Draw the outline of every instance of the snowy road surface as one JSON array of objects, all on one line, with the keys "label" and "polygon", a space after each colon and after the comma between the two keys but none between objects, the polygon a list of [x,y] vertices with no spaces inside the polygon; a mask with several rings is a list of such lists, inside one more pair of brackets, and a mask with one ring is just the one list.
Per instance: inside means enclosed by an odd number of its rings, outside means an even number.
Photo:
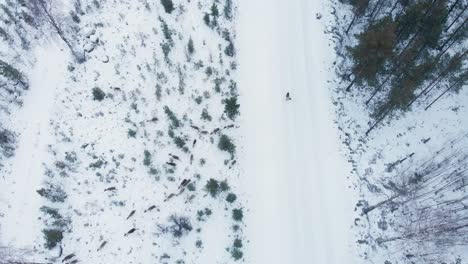
[{"label": "snowy road surface", "polygon": [[[326,72],[333,60],[333,52],[324,33],[323,21],[315,18],[317,12],[325,13],[325,7],[316,0],[250,0],[241,2],[238,33],[239,39],[241,103],[243,120],[242,127],[245,155],[244,187],[248,194],[250,211],[247,217],[247,237],[251,240],[245,255],[251,263],[282,263],[347,264],[356,263],[351,234],[353,199],[348,188],[347,176],[350,170],[340,156],[336,130],[333,125],[332,108],[327,81],[333,74]],[[291,92],[292,101],[285,102],[286,92]]]}]

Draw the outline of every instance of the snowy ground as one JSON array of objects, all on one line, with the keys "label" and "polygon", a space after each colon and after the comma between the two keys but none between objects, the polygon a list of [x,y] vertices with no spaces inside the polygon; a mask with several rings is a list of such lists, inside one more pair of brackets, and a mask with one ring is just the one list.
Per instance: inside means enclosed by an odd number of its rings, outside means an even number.
[{"label": "snowy ground", "polygon": [[41,203],[36,195],[36,191],[42,183],[43,159],[47,152],[47,145],[52,143],[52,134],[49,121],[53,107],[56,92],[65,77],[65,62],[69,56],[59,47],[51,43],[47,48],[38,47],[35,53],[37,62],[29,77],[33,84],[24,101],[24,105],[15,116],[15,131],[20,132],[19,145],[6,178],[5,184],[8,188],[8,192],[2,194],[2,206],[8,207],[2,227],[2,239],[9,245],[19,248],[28,247],[34,244],[36,231],[40,229],[40,223],[37,217]]},{"label": "snowy ground", "polygon": [[[353,197],[348,187],[349,169],[340,155],[336,131],[332,123],[333,119],[327,80],[332,76],[328,71],[333,59],[333,49],[328,46],[323,19],[316,20],[316,13],[325,13],[327,8],[316,1],[276,1],[254,0],[243,2],[240,7],[239,35],[240,39],[240,82],[243,112],[242,130],[246,152],[244,159],[244,185],[249,194],[250,211],[247,217],[248,235],[251,242],[247,254],[251,263],[356,263],[351,234]],[[292,101],[286,103],[284,95],[291,92]]]}]

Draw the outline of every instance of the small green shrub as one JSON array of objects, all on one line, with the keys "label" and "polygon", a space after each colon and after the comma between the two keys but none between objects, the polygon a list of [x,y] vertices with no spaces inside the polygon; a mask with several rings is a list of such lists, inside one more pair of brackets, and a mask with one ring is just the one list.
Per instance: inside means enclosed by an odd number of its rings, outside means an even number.
[{"label": "small green shrub", "polygon": [[243,247],[242,240],[238,238],[236,238],[233,243],[233,247],[236,248],[241,248]]},{"label": "small green shrub", "polygon": [[172,128],[179,128],[180,126],[180,122],[179,120],[174,113],[174,112],[171,111],[167,105],[166,107],[165,105],[164,110],[169,119],[171,123]]},{"label": "small green shrub", "polygon": [[211,21],[210,17],[208,13],[205,13],[204,17],[203,18],[204,21],[206,25],[210,27]]},{"label": "small green shrub", "polygon": [[214,2],[211,7],[211,15],[215,18],[217,18],[219,15],[219,11],[217,6]]},{"label": "small green shrub", "polygon": [[223,135],[220,136],[218,144],[218,148],[223,151],[225,151],[231,154],[231,156],[234,156],[236,147],[235,146],[232,142],[232,141],[228,136],[223,134]]},{"label": "small green shrub", "polygon": [[209,121],[212,121],[212,118],[210,114],[209,114],[207,109],[205,109],[207,108],[203,109],[201,116],[201,119],[211,122]]},{"label": "small green shrub", "polygon": [[187,185],[187,189],[190,191],[192,191],[192,192],[196,190],[195,184],[191,183]]},{"label": "small green shrub", "polygon": [[223,102],[225,105],[225,109],[224,111],[231,120],[234,120],[237,115],[239,114],[239,110],[240,106],[237,102],[237,97],[235,96],[232,97],[223,101]]},{"label": "small green shrub", "polygon": [[197,248],[202,248],[203,243],[202,242],[201,240],[197,240],[195,244]]},{"label": "small green shrub", "polygon": [[242,221],[243,217],[243,210],[241,209],[233,209],[232,212],[232,216],[235,221]]},{"label": "small green shrub", "polygon": [[171,14],[174,10],[175,9],[172,0],[161,0],[161,4],[162,4],[165,10],[165,12]]},{"label": "small green shrub", "polygon": [[184,138],[180,137],[175,137],[174,140],[174,144],[175,142],[176,146],[182,149],[184,149],[185,145],[186,147],[186,142]]},{"label": "small green shrub", "polygon": [[205,187],[206,191],[213,197],[216,197],[218,194],[220,190],[219,182],[216,180],[211,178],[207,183]]},{"label": "small green shrub", "polygon": [[36,192],[38,193],[38,194],[54,203],[57,202],[64,202],[67,197],[67,194],[63,190],[62,188],[58,186],[54,186],[50,185],[49,188],[42,188]]},{"label": "small green shrub", "polygon": [[193,54],[195,51],[194,47],[194,43],[192,39],[193,38],[190,38],[187,45],[187,49],[189,53],[189,54]]},{"label": "small green shrub", "polygon": [[101,101],[105,98],[105,94],[100,88],[96,87],[92,89],[93,100],[100,101]]},{"label": "small green shrub", "polygon": [[25,77],[22,73],[12,66],[6,62],[2,60],[0,60],[0,75],[3,76],[8,79],[21,83],[24,87],[26,90],[28,87],[28,83]]},{"label": "small green shrub", "polygon": [[150,152],[146,150],[144,150],[144,157],[143,164],[146,166],[150,166],[152,162],[152,156]]},{"label": "small green shrub", "polygon": [[226,201],[230,203],[233,203],[237,198],[237,196],[233,193],[229,193],[226,198]]},{"label": "small green shrub", "polygon": [[227,180],[225,180],[220,183],[220,188],[222,192],[227,191],[230,189],[229,184],[228,186]]},{"label": "small green shrub", "polygon": [[55,247],[61,242],[63,238],[63,234],[61,230],[53,229],[46,229],[44,230],[43,231],[44,237],[46,241],[45,245],[47,249],[51,249]]},{"label": "small green shrub", "polygon": [[232,248],[231,255],[236,261],[241,259],[243,257],[243,253],[240,249],[236,248],[234,248],[233,250]]},{"label": "small green shrub", "polygon": [[228,47],[227,45],[224,51],[226,55],[230,57],[234,57],[235,55],[235,50],[234,45],[232,41],[230,41],[228,45]]},{"label": "small green shrub", "polygon": [[129,129],[128,132],[128,137],[130,137],[135,138],[136,134],[136,131],[131,129]]}]

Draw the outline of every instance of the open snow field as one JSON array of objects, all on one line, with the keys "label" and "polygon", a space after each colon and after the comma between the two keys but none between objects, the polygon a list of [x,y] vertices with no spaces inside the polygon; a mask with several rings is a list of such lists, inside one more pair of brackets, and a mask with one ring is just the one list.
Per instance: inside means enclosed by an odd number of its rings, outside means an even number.
[{"label": "open snow field", "polygon": [[[339,152],[336,130],[333,125],[332,108],[327,81],[332,75],[328,70],[333,60],[333,50],[328,44],[323,21],[315,19],[315,13],[325,13],[325,7],[318,1],[295,0],[291,1],[280,1],[252,0],[241,2],[239,27],[241,104],[243,108],[241,129],[244,137],[244,185],[248,193],[250,211],[247,217],[248,235],[250,242],[247,254],[251,263],[356,263],[351,235],[353,196],[348,187],[347,177],[349,169]],[[292,101],[285,101],[286,92],[291,92]]]}]

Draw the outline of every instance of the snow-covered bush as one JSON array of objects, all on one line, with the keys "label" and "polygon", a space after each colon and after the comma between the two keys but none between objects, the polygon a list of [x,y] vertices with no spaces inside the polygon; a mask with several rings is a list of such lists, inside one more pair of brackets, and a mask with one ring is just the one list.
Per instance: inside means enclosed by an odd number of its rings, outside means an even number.
[{"label": "snow-covered bush", "polygon": [[232,216],[235,221],[242,221],[243,219],[243,211],[240,207],[240,209],[233,209],[232,212]]},{"label": "snow-covered bush", "polygon": [[100,88],[96,87],[92,89],[93,99],[94,100],[98,101],[102,101],[105,97],[105,94]]},{"label": "snow-covered bush", "polygon": [[233,193],[229,193],[226,197],[226,201],[230,203],[233,203],[237,198],[237,196]]},{"label": "snow-covered bush", "polygon": [[220,186],[218,181],[212,178],[211,179],[210,178],[206,184],[205,189],[212,197],[216,197],[220,191]]},{"label": "snow-covered bush", "polygon": [[233,120],[234,120],[237,115],[239,114],[239,110],[240,106],[237,102],[237,97],[233,97],[224,100],[225,108],[225,112],[230,119]]},{"label": "snow-covered bush", "polygon": [[45,245],[46,248],[51,249],[55,247],[62,241],[63,237],[63,233],[61,230],[55,229],[46,229],[42,231],[46,242]]},{"label": "snow-covered bush", "polygon": [[220,150],[225,151],[231,154],[231,156],[234,156],[236,147],[235,146],[232,141],[228,136],[223,134],[224,135],[221,135],[219,139],[218,146]]},{"label": "snow-covered bush", "polygon": [[164,9],[167,12],[165,13],[169,13],[169,14],[173,12],[175,8],[174,9],[174,5],[172,1],[173,0],[161,0],[161,4],[163,5]]}]

